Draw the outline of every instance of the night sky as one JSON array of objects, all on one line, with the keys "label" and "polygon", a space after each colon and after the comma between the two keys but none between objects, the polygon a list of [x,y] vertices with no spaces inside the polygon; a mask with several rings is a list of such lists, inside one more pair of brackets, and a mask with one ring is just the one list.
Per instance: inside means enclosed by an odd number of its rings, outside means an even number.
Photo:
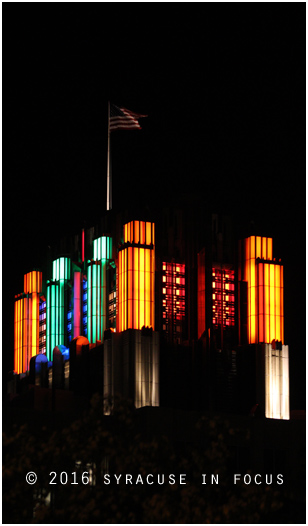
[{"label": "night sky", "polygon": [[150,207],[168,203],[171,195],[192,194],[204,199],[204,206],[234,215],[240,228],[253,224],[257,234],[273,236],[274,257],[283,259],[285,277],[285,342],[290,345],[291,409],[302,409],[305,405],[306,206],[305,157],[306,136],[305,87],[305,3],[211,3],[207,4],[121,3],[15,3],[3,5],[3,228],[2,270],[3,312],[3,372],[13,368],[13,317],[14,295],[23,291],[23,274],[43,264],[47,248],[64,234],[75,233],[94,224],[106,208],[107,101],[149,116],[141,121],[142,131],[115,132],[112,137],[113,203],[119,209],[127,198],[137,201],[142,197]]}]

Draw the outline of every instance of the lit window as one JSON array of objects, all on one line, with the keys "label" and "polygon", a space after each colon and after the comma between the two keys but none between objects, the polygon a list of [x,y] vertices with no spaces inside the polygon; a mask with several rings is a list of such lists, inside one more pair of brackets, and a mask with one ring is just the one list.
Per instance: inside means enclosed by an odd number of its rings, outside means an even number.
[{"label": "lit window", "polygon": [[[212,275],[216,277],[212,284],[213,287],[213,291],[220,292],[219,294],[212,293],[213,304],[212,309],[214,315],[213,319],[213,325],[221,325],[222,322],[224,327],[225,326],[235,325],[234,314],[234,294],[230,294],[230,291],[234,290],[234,270],[213,269]],[[228,316],[225,315],[228,311]],[[228,294],[225,294],[227,290]]]},{"label": "lit window", "polygon": [[178,334],[182,329],[182,321],[185,316],[185,265],[165,262],[162,262],[162,283],[168,283],[168,288],[163,287],[162,290],[164,296],[162,299],[162,316],[164,320],[163,326],[169,338],[170,338],[177,342],[179,341]]}]

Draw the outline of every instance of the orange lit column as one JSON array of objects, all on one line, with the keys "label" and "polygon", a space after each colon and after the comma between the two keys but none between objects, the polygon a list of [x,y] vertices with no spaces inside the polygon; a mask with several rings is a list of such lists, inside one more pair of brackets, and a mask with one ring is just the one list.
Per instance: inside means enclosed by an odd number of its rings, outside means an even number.
[{"label": "orange lit column", "polygon": [[118,327],[119,332],[129,329],[140,329],[144,326],[152,327],[154,331],[154,280],[155,262],[154,239],[154,223],[139,221],[132,221],[124,225],[124,242],[119,251],[118,258],[118,316],[119,320]]},{"label": "orange lit column", "polygon": [[283,301],[283,266],[277,263],[258,260],[257,265],[258,295],[258,342],[263,342],[268,343],[277,340],[284,343],[284,324]]},{"label": "orange lit column", "polygon": [[25,347],[26,339],[25,329],[23,320],[25,304],[25,298],[24,294],[20,294],[17,296],[15,296],[15,301],[14,324],[14,369],[17,374],[23,373],[23,355],[25,351]]},{"label": "orange lit column", "polygon": [[271,279],[268,273],[270,269],[266,269],[264,275],[265,283],[260,283],[260,287],[264,287],[264,301],[267,302],[263,306],[258,297],[257,288],[259,287],[258,282],[258,278],[257,259],[272,261],[272,239],[258,236],[252,236],[244,240],[244,267],[241,275],[241,279],[247,282],[248,298],[247,297],[248,309],[248,343],[258,343],[259,339],[258,326],[260,322],[258,309],[260,304],[263,311],[263,322],[266,328],[270,324],[268,319],[269,312],[266,312],[267,307],[273,299],[273,290],[270,298],[269,284]]},{"label": "orange lit column", "polygon": [[33,271],[24,275],[24,292],[16,296],[14,314],[14,370],[19,374],[28,370],[31,357],[39,353],[39,309],[40,295],[42,288],[42,273],[38,271]]}]

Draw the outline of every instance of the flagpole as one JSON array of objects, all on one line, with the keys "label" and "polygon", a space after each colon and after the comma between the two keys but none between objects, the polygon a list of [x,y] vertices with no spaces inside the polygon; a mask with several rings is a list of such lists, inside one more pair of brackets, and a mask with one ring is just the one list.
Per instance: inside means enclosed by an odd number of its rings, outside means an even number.
[{"label": "flagpole", "polygon": [[110,169],[110,103],[108,100],[108,134],[107,155],[107,194],[106,207],[106,211],[111,210],[112,206],[111,191],[111,185],[112,183]]}]

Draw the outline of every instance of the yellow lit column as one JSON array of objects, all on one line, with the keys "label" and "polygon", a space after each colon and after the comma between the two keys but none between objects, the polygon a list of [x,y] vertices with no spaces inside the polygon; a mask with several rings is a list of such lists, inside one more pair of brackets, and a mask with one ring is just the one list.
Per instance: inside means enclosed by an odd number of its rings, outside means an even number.
[{"label": "yellow lit column", "polygon": [[268,343],[273,340],[277,340],[284,343],[284,335],[283,290],[283,265],[273,262],[265,262],[260,259],[257,263],[258,314],[258,337],[256,341],[259,343]]},{"label": "yellow lit column", "polygon": [[124,225],[124,242],[119,251],[118,262],[119,289],[118,294],[119,299],[118,307],[119,323],[118,328],[120,332],[129,329],[140,329],[144,326],[152,327],[154,329],[155,306],[154,297],[155,292],[154,287],[155,258],[154,239],[154,223],[139,221],[133,221]]},{"label": "yellow lit column", "polygon": [[247,282],[248,296],[248,343],[271,342],[273,338],[283,341],[283,270],[282,266],[272,260],[272,239],[258,236],[252,236],[244,240],[244,270],[242,280]]}]

